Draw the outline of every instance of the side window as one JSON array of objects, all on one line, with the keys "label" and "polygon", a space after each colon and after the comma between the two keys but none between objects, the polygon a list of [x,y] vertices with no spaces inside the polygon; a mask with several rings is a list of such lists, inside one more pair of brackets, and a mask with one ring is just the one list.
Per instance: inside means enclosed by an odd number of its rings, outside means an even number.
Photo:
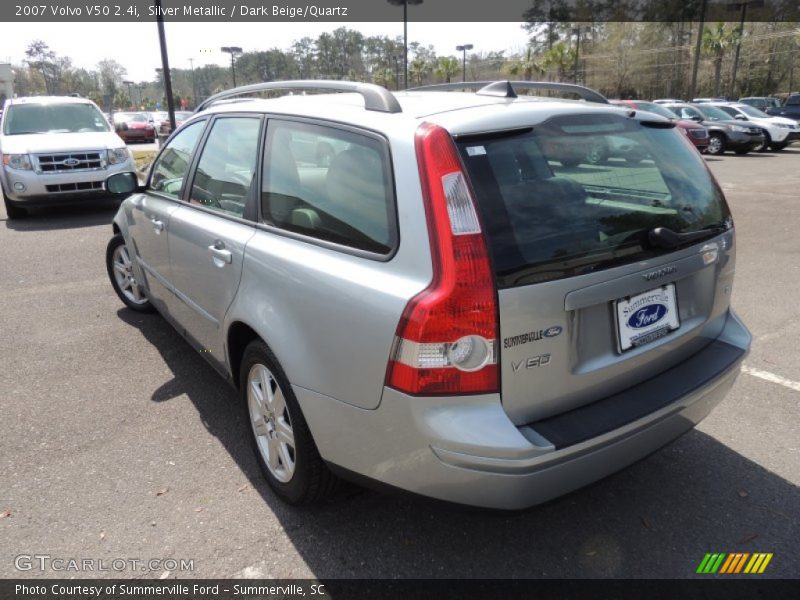
[{"label": "side window", "polygon": [[150,184],[151,189],[177,198],[180,196],[182,187],[191,163],[192,154],[203,131],[206,121],[202,120],[190,125],[175,136],[158,158],[153,166]]},{"label": "side window", "polygon": [[395,237],[392,217],[394,198],[388,152],[383,144],[374,138],[330,127],[294,122],[269,120],[261,199],[262,217],[267,223],[286,230],[361,250],[388,255],[394,244]]},{"label": "side window", "polygon": [[741,114],[737,110],[731,107],[723,106],[719,106],[719,108],[728,114],[734,117],[739,114]]},{"label": "side window", "polygon": [[257,162],[259,134],[261,122],[260,118],[244,117],[226,117],[216,119],[202,151],[193,181],[190,196],[190,203],[207,207],[220,212],[242,218],[250,191]]}]

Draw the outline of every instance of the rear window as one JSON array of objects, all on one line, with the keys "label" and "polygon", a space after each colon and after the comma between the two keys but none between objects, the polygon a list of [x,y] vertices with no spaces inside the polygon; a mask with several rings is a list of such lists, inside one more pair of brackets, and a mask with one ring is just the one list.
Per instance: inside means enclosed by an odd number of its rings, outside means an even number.
[{"label": "rear window", "polygon": [[673,128],[658,124],[647,125],[616,115],[577,115],[556,118],[528,130],[460,138],[457,143],[473,184],[491,248],[499,287],[506,288],[585,274],[663,254],[670,251],[651,247],[647,241],[648,232],[656,227],[667,227],[677,232],[692,232],[725,224],[730,215],[724,199],[708,173],[702,158]]}]

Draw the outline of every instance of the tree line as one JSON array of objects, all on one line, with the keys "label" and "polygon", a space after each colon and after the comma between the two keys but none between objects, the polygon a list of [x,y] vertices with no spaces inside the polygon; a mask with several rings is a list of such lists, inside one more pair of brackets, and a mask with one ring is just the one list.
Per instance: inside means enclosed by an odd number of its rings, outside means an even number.
[{"label": "tree line", "polygon": [[[800,30],[797,23],[747,23],[741,31],[738,23],[707,23],[701,32],[698,23],[607,23],[531,22],[523,25],[529,34],[528,46],[516,52],[506,51],[484,52],[478,48],[467,56],[466,71],[467,80],[534,79],[583,83],[610,97],[688,97],[698,32],[701,51],[694,95],[730,96],[761,95],[792,91],[800,80]],[[372,82],[394,90],[403,87],[403,45],[401,37],[369,36],[342,26],[329,33],[298,39],[288,48],[247,51],[235,59],[236,84],[292,79],[345,79]],[[93,69],[75,67],[69,57],[59,56],[42,40],[34,40],[28,45],[23,63],[14,66],[16,94],[27,95],[80,93],[104,107],[152,109],[165,103],[161,71],[154,68],[153,79],[126,84],[127,69],[113,58],[99,61]],[[173,92],[177,106],[193,107],[198,101],[232,86],[230,66],[211,65],[171,69]],[[439,56],[431,45],[410,42],[408,60],[409,86],[461,80],[462,58],[451,55]]]}]

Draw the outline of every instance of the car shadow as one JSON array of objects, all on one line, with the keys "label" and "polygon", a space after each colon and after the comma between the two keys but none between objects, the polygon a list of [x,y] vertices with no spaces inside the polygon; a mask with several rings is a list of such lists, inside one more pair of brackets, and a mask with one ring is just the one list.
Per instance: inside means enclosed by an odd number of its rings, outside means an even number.
[{"label": "car shadow", "polygon": [[293,509],[274,497],[262,476],[246,435],[247,423],[234,392],[159,315],[143,315],[121,308],[118,318],[138,330],[160,352],[173,377],[154,392],[151,401],[162,402],[184,395],[191,400],[208,432],[218,440],[276,516],[304,562],[317,578],[398,578],[691,577],[706,552],[775,552],[770,576],[796,576],[800,498],[797,487],[702,432],[694,430],[655,454],[608,478],[549,503],[517,513],[475,509],[425,500],[417,497],[363,490],[315,507]]},{"label": "car shadow", "polygon": [[28,209],[27,216],[15,219],[7,219],[3,212],[3,219],[7,228],[17,231],[42,231],[68,229],[75,229],[85,227],[91,227],[106,224],[110,225],[116,212],[120,205],[121,200],[114,198],[95,200],[78,205],[62,206],[38,207]]}]

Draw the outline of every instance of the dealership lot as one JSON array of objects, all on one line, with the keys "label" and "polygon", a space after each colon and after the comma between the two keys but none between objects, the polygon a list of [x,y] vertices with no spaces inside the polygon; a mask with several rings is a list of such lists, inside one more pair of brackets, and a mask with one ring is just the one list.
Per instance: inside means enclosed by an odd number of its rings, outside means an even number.
[{"label": "dealership lot", "polygon": [[59,576],[63,572],[15,569],[15,556],[38,554],[67,559],[193,560],[193,570],[168,569],[105,571],[100,574],[128,576],[405,577],[690,577],[706,552],[774,552],[767,576],[794,576],[798,572],[800,503],[800,426],[797,419],[800,396],[800,305],[796,299],[800,274],[800,149],[790,148],[781,153],[706,158],[729,198],[737,226],[738,256],[734,306],[755,335],[746,369],[727,398],[698,429],[625,471],[554,502],[519,514],[479,511],[355,489],[337,501],[314,509],[289,509],[270,494],[252,455],[234,393],[159,315],[137,315],[123,308],[108,282],[103,261],[114,206],[36,210],[30,218],[9,222],[0,208],[0,306],[0,391],[3,431],[0,441],[0,516],[0,564],[0,576]]}]

